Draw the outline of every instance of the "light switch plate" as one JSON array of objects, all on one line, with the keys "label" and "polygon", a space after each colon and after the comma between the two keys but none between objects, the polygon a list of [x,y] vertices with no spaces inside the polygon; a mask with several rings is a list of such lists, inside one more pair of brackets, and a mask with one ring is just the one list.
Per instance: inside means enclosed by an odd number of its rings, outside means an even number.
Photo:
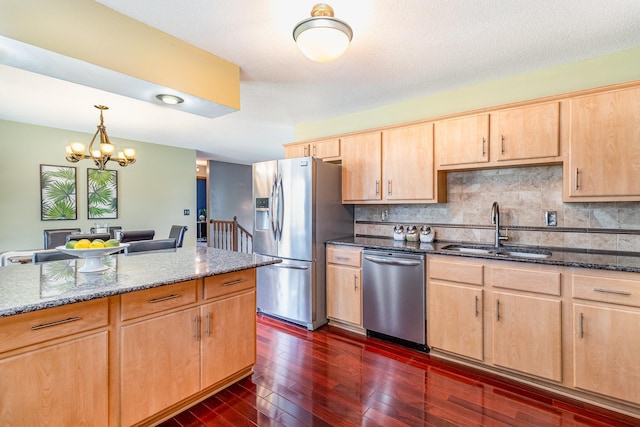
[{"label": "light switch plate", "polygon": [[547,226],[557,226],[557,212],[555,211],[546,211],[545,214],[545,222]]},{"label": "light switch plate", "polygon": [[190,215],[190,210],[188,209],[184,209],[184,215],[186,216]]}]

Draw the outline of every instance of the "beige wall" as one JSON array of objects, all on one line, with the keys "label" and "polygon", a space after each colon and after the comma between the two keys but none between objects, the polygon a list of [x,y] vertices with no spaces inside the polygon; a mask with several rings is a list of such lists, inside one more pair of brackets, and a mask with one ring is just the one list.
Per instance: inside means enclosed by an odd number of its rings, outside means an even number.
[{"label": "beige wall", "polygon": [[[95,166],[86,160],[74,164],[66,161],[64,149],[70,140],[88,143],[93,135],[77,132],[0,120],[0,143],[3,149],[0,171],[0,251],[37,249],[43,247],[43,229],[77,227],[87,232],[96,221],[87,219],[87,199],[86,170]],[[196,204],[195,151],[110,137],[116,148],[132,147],[136,149],[138,161],[134,164],[124,168],[110,163],[108,168],[118,171],[119,218],[105,221],[113,225],[119,225],[126,229],[156,229],[156,238],[167,238],[172,224],[188,225],[189,230],[185,236],[184,246],[195,246]],[[40,221],[40,164],[76,166],[78,220]],[[183,209],[191,209],[191,216],[183,216]]]},{"label": "beige wall", "polygon": [[296,126],[295,131],[295,140],[299,141],[408,122],[520,101],[634,80],[640,80],[640,47],[581,61],[455,89],[355,113],[319,121],[306,123]]}]

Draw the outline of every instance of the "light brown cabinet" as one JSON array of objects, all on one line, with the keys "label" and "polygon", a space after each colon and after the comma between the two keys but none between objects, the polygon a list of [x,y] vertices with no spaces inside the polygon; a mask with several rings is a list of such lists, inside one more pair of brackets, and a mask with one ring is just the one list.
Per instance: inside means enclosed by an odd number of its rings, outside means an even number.
[{"label": "light brown cabinet", "polygon": [[489,114],[478,114],[480,115],[465,116],[453,119],[439,121],[435,123],[435,133],[436,157],[438,167],[459,167],[463,165],[484,164],[489,162]]},{"label": "light brown cabinet", "polygon": [[326,285],[327,311],[327,316],[336,326],[355,326],[358,332],[362,332],[362,297],[361,274],[361,248],[344,246],[327,245]]},{"label": "light brown cabinet", "polygon": [[589,270],[572,275],[573,297],[573,317],[574,387],[640,405],[640,365],[637,360],[640,349],[640,281],[634,274],[623,273],[604,273],[595,274]]},{"label": "light brown cabinet", "polygon": [[637,174],[640,169],[640,89],[638,87],[570,98],[570,130],[569,155],[564,168],[564,201],[640,201],[640,181]]},{"label": "light brown cabinet", "polygon": [[43,310],[0,319],[0,420],[8,425],[78,425],[107,426],[109,421],[108,354],[108,301],[103,299]]},{"label": "light brown cabinet", "polygon": [[478,262],[461,259],[446,259],[429,257],[427,270],[429,278],[427,289],[428,343],[430,347],[480,361],[484,359],[483,337],[484,333],[483,287],[484,281],[483,274],[484,266]]},{"label": "light brown cabinet", "polygon": [[357,203],[382,200],[381,189],[382,161],[381,132],[371,132],[342,138],[342,197],[343,203]]},{"label": "light brown cabinet", "polygon": [[328,161],[340,160],[340,138],[333,138],[331,139],[321,140],[308,143],[289,144],[285,146],[285,158],[291,158],[313,156]]},{"label": "light brown cabinet", "polygon": [[560,156],[560,102],[552,102],[491,112],[490,117],[490,147],[495,154],[491,157],[500,163],[548,158],[555,158]]}]

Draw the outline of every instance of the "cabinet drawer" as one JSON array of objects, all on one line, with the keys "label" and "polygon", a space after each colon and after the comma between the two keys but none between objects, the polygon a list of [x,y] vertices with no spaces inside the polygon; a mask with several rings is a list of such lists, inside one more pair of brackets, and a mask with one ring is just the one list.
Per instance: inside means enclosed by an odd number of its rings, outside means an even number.
[{"label": "cabinet drawer", "polygon": [[329,245],[327,248],[326,258],[328,263],[338,264],[350,266],[359,268],[361,265],[361,248],[347,247],[342,247]]},{"label": "cabinet drawer", "polygon": [[249,269],[251,270],[246,270],[235,272],[214,276],[206,277],[204,281],[204,299],[210,299],[237,292],[254,288],[256,280],[255,281],[256,273],[255,269]]},{"label": "cabinet drawer", "polygon": [[437,259],[430,259],[428,265],[428,274],[430,278],[463,283],[478,285],[482,286],[484,282],[483,279],[484,266],[482,264],[478,264],[461,261]]},{"label": "cabinet drawer", "polygon": [[108,325],[109,319],[109,304],[107,298],[100,299],[67,305],[8,317],[0,318],[0,352],[6,351],[62,337],[83,331],[101,327]]},{"label": "cabinet drawer", "polygon": [[196,301],[196,281],[192,280],[171,285],[161,286],[146,290],[121,295],[121,318],[123,321],[166,310],[192,303]]},{"label": "cabinet drawer", "polygon": [[494,287],[558,296],[561,294],[561,276],[560,272],[550,271],[543,271],[518,268],[492,267],[492,283]]},{"label": "cabinet drawer", "polygon": [[590,300],[631,306],[640,307],[640,280],[633,280],[617,278],[583,275],[572,275],[573,293],[573,297]]}]

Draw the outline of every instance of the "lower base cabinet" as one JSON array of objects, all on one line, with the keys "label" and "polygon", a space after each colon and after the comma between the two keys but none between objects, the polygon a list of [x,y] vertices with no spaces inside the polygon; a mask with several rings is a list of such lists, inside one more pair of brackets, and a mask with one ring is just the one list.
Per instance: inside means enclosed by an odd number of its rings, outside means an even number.
[{"label": "lower base cabinet", "polygon": [[122,374],[121,385],[121,413],[122,425],[128,426],[136,423],[200,391],[200,344],[196,337],[196,319],[199,313],[198,308],[192,308],[121,327],[121,370]]},{"label": "lower base cabinet", "polygon": [[101,332],[96,334],[70,340],[65,342],[26,352],[0,360],[0,424],[22,426],[108,426],[108,332]]}]

